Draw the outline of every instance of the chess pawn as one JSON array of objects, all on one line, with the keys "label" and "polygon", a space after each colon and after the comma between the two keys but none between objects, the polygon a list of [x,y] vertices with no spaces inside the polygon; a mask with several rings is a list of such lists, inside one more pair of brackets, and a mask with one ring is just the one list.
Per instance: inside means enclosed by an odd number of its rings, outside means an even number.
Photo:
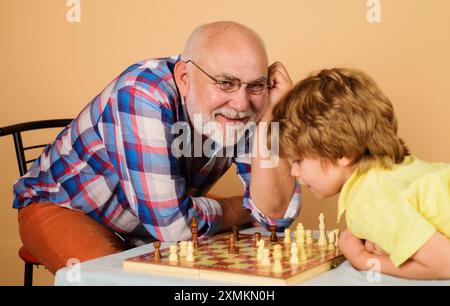
[{"label": "chess pawn", "polygon": [[283,272],[283,270],[281,260],[280,258],[275,258],[274,260],[274,264],[272,268],[272,272],[276,274],[279,274]]},{"label": "chess pawn", "polygon": [[256,257],[257,262],[260,263],[262,262],[263,258],[263,249],[265,248],[262,248],[258,247]]},{"label": "chess pawn", "polygon": [[159,261],[161,257],[160,246],[161,246],[161,242],[159,241],[155,241],[153,242],[154,250],[154,259],[155,261]]},{"label": "chess pawn", "polygon": [[307,230],[305,231],[306,239],[306,245],[312,245],[313,243],[312,232],[311,230]]},{"label": "chess pawn", "polygon": [[177,245],[171,245],[169,248],[169,262],[172,263],[178,263],[178,258],[177,249],[178,249]]},{"label": "chess pawn", "polygon": [[290,264],[294,266],[297,266],[299,264],[298,251],[297,245],[294,241],[291,245],[291,249]]},{"label": "chess pawn", "polygon": [[291,242],[291,230],[289,229],[285,229],[284,234],[284,243],[286,244],[290,244]]},{"label": "chess pawn", "polygon": [[187,254],[187,241],[181,241],[180,244],[180,251],[179,253],[180,257],[185,257]]},{"label": "chess pawn", "polygon": [[278,239],[276,233],[276,227],[275,225],[271,225],[269,228],[271,232],[270,241],[271,242],[277,242]]},{"label": "chess pawn", "polygon": [[271,264],[270,254],[270,250],[268,248],[264,248],[262,252],[262,263],[261,261],[262,266],[267,267],[269,267]]},{"label": "chess pawn", "polygon": [[336,229],[332,231],[335,233],[335,246],[336,250],[338,248],[339,238],[340,233],[340,229]]},{"label": "chess pawn", "polygon": [[273,258],[276,259],[281,259],[282,257],[282,249],[281,245],[277,244],[275,246],[274,244]]},{"label": "chess pawn", "polygon": [[332,251],[335,250],[335,233],[333,232],[329,232],[328,235],[328,251]]},{"label": "chess pawn", "polygon": [[232,232],[234,236],[235,241],[240,241],[239,230],[238,226],[234,225],[233,224],[232,231]]},{"label": "chess pawn", "polygon": [[257,244],[258,248],[261,248],[261,250],[264,249],[265,245],[265,241],[262,239],[258,241]]},{"label": "chess pawn", "polygon": [[232,253],[236,253],[237,251],[235,237],[236,237],[234,233],[233,233],[229,235],[229,252]]},{"label": "chess pawn", "polygon": [[258,232],[257,231],[254,235],[253,245],[256,246],[258,246],[258,243],[261,239],[261,234]]},{"label": "chess pawn", "polygon": [[265,245],[264,240],[263,241],[262,239],[257,242],[258,249],[257,247],[257,255],[256,257],[258,262],[262,262],[263,256],[263,250],[265,249]]},{"label": "chess pawn", "polygon": [[194,262],[194,248],[193,243],[192,241],[188,241],[187,244],[187,252],[186,261],[190,262]]}]

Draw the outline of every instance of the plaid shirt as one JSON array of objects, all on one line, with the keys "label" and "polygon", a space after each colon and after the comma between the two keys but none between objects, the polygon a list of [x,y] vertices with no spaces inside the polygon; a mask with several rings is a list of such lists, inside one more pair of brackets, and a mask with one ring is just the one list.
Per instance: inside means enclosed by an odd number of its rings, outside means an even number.
[{"label": "plaid shirt", "polygon": [[47,146],[42,154],[34,163],[26,175],[19,179],[14,186],[14,207],[19,208],[38,202],[51,202],[59,206],[82,211],[115,232],[140,237],[149,237],[162,241],[188,240],[191,236],[190,219],[195,216],[199,222],[199,235],[211,235],[220,229],[223,212],[218,202],[203,196],[234,162],[237,166],[237,172],[246,187],[243,206],[250,211],[254,218],[265,226],[277,225],[280,230],[286,228],[296,217],[300,208],[300,189],[298,185],[287,211],[283,219],[271,219],[263,215],[254,204],[249,195],[250,169],[250,157],[175,158],[171,151],[171,144],[176,136],[170,132],[175,122],[189,122],[184,101],[180,96],[174,80],[173,69],[180,56],[143,61],[129,67],[86,106],[75,120],[59,134],[53,144]]}]

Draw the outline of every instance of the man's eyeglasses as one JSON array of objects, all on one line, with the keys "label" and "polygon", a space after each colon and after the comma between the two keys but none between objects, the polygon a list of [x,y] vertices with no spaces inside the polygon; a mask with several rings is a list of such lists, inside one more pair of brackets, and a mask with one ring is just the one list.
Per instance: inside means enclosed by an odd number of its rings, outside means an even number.
[{"label": "man's eyeglasses", "polygon": [[236,78],[230,78],[228,77],[224,80],[218,80],[210,75],[201,68],[194,62],[191,59],[185,62],[187,63],[191,63],[211,79],[212,79],[219,88],[228,93],[234,92],[240,89],[242,85],[246,85],[247,92],[253,95],[257,95],[262,93],[264,91],[269,87],[268,80],[265,78],[261,80],[256,81],[247,83],[240,80]]}]

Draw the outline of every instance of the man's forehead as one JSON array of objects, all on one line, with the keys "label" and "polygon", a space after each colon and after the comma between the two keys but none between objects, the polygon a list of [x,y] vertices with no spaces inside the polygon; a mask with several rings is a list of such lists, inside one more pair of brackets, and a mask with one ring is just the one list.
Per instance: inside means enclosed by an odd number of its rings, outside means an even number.
[{"label": "man's forehead", "polygon": [[244,81],[251,81],[263,79],[267,78],[268,74],[268,67],[266,61],[258,59],[247,60],[240,58],[233,59],[228,56],[226,56],[219,58],[212,58],[208,61],[208,65],[214,71],[211,71],[215,77],[232,78],[236,78],[240,79]]}]

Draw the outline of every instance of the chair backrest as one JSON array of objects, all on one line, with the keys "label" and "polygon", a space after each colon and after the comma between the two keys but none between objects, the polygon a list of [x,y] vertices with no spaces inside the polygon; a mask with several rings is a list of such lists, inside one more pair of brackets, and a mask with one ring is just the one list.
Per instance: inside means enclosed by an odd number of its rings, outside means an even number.
[{"label": "chair backrest", "polygon": [[54,128],[61,127],[65,127],[74,119],[57,119],[53,120],[43,120],[30,122],[26,122],[8,126],[4,127],[0,127],[0,137],[8,135],[12,135],[14,142],[16,154],[20,175],[21,177],[26,173],[28,168],[27,165],[35,161],[36,159],[26,160],[25,155],[25,151],[38,148],[45,147],[48,145],[46,144],[42,144],[25,147],[23,146],[22,137],[22,132],[34,130]]}]

